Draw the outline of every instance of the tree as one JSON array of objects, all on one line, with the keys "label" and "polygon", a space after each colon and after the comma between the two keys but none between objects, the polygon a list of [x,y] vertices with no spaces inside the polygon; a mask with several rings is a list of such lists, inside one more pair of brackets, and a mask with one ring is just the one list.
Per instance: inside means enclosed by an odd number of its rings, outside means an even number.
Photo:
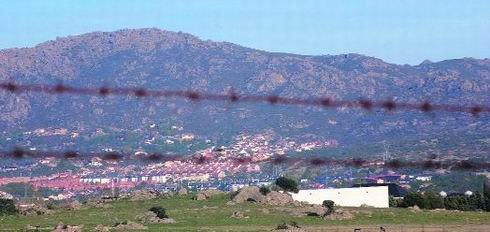
[{"label": "tree", "polygon": [[425,208],[431,209],[444,208],[444,201],[442,197],[434,193],[430,192],[424,195],[424,199],[425,203],[423,206]]},{"label": "tree", "polygon": [[167,216],[165,208],[159,206],[155,206],[151,208],[150,207],[150,211],[151,211],[156,214],[157,217],[161,219],[168,218],[168,214]]},{"label": "tree", "polygon": [[276,179],[275,184],[285,191],[290,192],[298,193],[299,191],[297,182],[289,178],[285,177],[278,177],[280,178]]},{"label": "tree", "polygon": [[334,201],[330,200],[324,200],[322,204],[323,207],[327,208],[327,214],[329,214],[333,212],[334,212],[335,209],[334,208],[335,204]]},{"label": "tree", "polygon": [[422,194],[415,192],[410,192],[404,197],[403,204],[404,207],[412,207],[416,205],[420,207],[421,208],[425,208],[425,203]]},{"label": "tree", "polygon": [[0,199],[0,216],[7,215],[12,215],[17,213],[18,212],[16,208],[13,200],[9,199]]}]

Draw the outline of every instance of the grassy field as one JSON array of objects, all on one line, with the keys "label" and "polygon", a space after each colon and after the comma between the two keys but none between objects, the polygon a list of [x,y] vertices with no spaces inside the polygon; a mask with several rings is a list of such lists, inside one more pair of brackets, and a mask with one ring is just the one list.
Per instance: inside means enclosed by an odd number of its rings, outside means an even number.
[{"label": "grassy field", "polygon": [[[37,225],[42,228],[51,229],[60,222],[73,225],[84,225],[84,231],[89,231],[99,224],[112,225],[118,221],[127,220],[135,221],[135,216],[143,213],[153,206],[161,206],[167,209],[169,216],[178,222],[174,224],[161,224],[147,225],[150,231],[270,231],[283,222],[290,223],[294,221],[307,230],[317,231],[351,231],[355,227],[370,227],[375,231],[379,231],[379,226],[399,228],[395,231],[410,231],[409,227],[418,228],[425,226],[426,230],[412,230],[416,231],[432,231],[428,228],[451,228],[451,226],[466,225],[480,226],[481,232],[488,228],[485,224],[490,224],[490,213],[476,212],[430,211],[413,212],[408,209],[372,209],[368,208],[356,209],[347,209],[355,212],[355,218],[351,220],[333,221],[326,221],[318,217],[294,217],[279,211],[274,207],[249,203],[230,206],[225,204],[230,198],[226,195],[220,195],[205,201],[199,201],[191,200],[191,196],[176,196],[166,199],[157,199],[135,202],[123,200],[111,203],[113,207],[108,209],[83,207],[79,210],[60,210],[50,215],[24,216],[11,216],[0,218],[0,229],[5,230],[22,230],[28,225]],[[230,217],[234,211],[239,211],[249,218],[235,219]],[[452,231],[449,229],[433,231]],[[458,231],[472,231],[470,230],[454,230]]]}]

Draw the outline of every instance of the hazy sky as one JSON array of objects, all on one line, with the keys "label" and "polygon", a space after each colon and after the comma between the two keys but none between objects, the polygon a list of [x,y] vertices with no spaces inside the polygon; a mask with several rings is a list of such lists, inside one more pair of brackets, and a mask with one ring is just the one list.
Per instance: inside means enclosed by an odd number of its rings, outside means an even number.
[{"label": "hazy sky", "polygon": [[29,0],[7,0],[0,3],[0,48],[27,47],[58,37],[96,31],[111,31],[126,28],[136,28],[155,27],[162,29],[187,32],[205,39],[231,42],[246,46],[265,50],[306,54],[329,54],[358,53],[378,57],[390,62],[416,64],[426,59],[437,61],[445,59],[467,57],[490,58],[490,0],[484,0],[339,0],[332,1],[320,0],[299,0],[295,1],[281,0],[180,0],[172,1],[132,0],[81,0],[77,1]]}]

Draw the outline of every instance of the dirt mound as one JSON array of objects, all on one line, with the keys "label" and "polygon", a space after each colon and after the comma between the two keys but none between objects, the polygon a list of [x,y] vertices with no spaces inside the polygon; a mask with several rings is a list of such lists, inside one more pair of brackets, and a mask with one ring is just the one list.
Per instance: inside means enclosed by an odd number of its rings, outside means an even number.
[{"label": "dirt mound", "polygon": [[205,190],[198,193],[194,198],[196,200],[204,200],[208,199],[213,196],[221,194],[224,194],[224,192],[220,190],[214,189],[208,189],[210,190]]},{"label": "dirt mound", "polygon": [[275,191],[271,191],[271,192],[267,194],[265,199],[263,203],[270,205],[277,206],[283,206],[291,204],[294,202],[292,196],[286,193],[282,193]]},{"label": "dirt mound", "polygon": [[76,225],[66,225],[61,222],[54,228],[55,229],[51,232],[81,232],[82,230],[83,225],[78,226]]},{"label": "dirt mound", "polygon": [[157,198],[159,195],[159,193],[155,191],[151,190],[135,190],[131,195],[130,200],[132,201],[136,201],[152,199]]},{"label": "dirt mound", "polygon": [[259,191],[259,187],[255,186],[248,186],[238,190],[237,194],[232,198],[232,201],[236,203],[241,203],[249,201],[259,203],[264,201],[265,200],[265,196]]},{"label": "dirt mound", "polygon": [[143,214],[136,216],[136,220],[144,224],[172,224],[177,222],[174,219],[170,218],[160,218],[153,212],[150,211]]}]

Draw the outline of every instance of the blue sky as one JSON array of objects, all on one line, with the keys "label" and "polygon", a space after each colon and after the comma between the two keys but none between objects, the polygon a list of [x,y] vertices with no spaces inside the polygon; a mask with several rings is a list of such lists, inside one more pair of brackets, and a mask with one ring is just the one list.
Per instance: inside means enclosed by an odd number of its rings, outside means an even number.
[{"label": "blue sky", "polygon": [[145,0],[138,1],[120,0],[57,0],[9,0],[1,2],[0,11],[0,48],[29,47],[41,42],[63,36],[79,34],[95,31],[112,31],[125,28],[136,28],[155,27],[168,30],[188,32],[204,39],[227,41],[263,50],[307,54],[328,54],[359,53],[377,57],[393,63],[404,64],[417,64],[427,58],[434,61],[465,57],[490,58],[490,1],[486,0],[339,0],[332,1],[322,0],[241,0],[195,0],[161,1]]}]

